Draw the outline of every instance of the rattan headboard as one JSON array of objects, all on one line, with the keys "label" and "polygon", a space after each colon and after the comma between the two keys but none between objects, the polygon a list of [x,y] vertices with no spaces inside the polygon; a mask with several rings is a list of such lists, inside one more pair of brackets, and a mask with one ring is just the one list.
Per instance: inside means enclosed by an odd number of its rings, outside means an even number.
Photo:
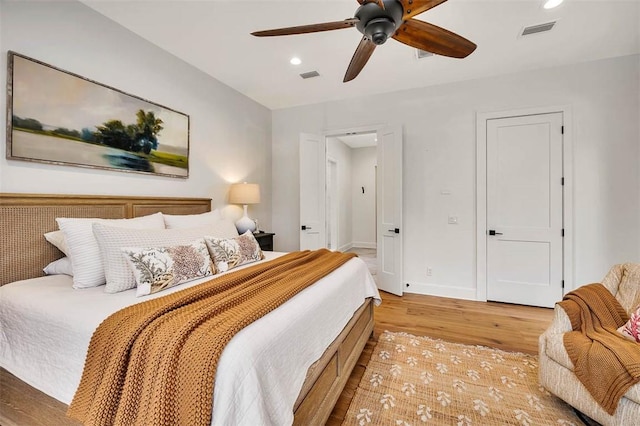
[{"label": "rattan headboard", "polygon": [[169,214],[196,214],[211,211],[211,199],[205,198],[134,197],[21,194],[0,194],[0,285],[23,279],[38,277],[43,275],[42,268],[50,262],[63,256],[61,252],[44,239],[43,234],[58,229],[55,221],[55,217],[74,217],[131,218],[161,212]]}]

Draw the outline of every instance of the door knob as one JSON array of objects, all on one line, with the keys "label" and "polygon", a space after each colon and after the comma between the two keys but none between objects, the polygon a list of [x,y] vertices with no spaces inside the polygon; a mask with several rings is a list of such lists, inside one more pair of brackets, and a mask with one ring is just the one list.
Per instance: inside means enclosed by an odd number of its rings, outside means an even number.
[{"label": "door knob", "polygon": [[302,225],[301,228],[303,230],[310,230],[313,228],[309,227],[308,227],[304,225]]},{"label": "door knob", "polygon": [[494,230],[490,230],[488,231],[489,235],[503,235],[503,233],[497,232]]},{"label": "door knob", "polygon": [[400,232],[399,228],[395,228],[393,229],[389,229],[388,232],[399,234]]}]

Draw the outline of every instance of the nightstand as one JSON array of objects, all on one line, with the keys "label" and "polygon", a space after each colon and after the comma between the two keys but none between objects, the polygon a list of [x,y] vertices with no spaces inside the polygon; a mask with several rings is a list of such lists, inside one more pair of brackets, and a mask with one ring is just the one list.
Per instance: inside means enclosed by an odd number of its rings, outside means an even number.
[{"label": "nightstand", "polygon": [[273,251],[273,237],[276,233],[271,233],[261,231],[253,234],[257,241],[262,251]]}]

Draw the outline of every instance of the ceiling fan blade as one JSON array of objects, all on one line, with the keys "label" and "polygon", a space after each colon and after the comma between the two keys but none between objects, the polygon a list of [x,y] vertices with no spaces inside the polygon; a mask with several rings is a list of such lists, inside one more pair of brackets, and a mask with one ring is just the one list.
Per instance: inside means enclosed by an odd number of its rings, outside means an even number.
[{"label": "ceiling fan blade", "polygon": [[324,23],[290,27],[261,31],[257,31],[250,34],[259,37],[289,35],[310,33],[335,30],[353,27],[360,20],[357,18],[350,18],[342,21],[328,22]]},{"label": "ceiling fan blade", "polygon": [[452,32],[437,26],[419,20],[411,19],[402,24],[393,37],[396,40],[409,46],[440,55],[457,58],[464,58],[473,52],[477,48],[476,44]]},{"label": "ceiling fan blade", "polygon": [[347,82],[352,80],[357,77],[368,61],[377,45],[372,42],[369,38],[363,37],[358,46],[352,58],[344,78],[343,82]]},{"label": "ceiling fan blade", "polygon": [[404,14],[403,15],[403,20],[407,20],[430,9],[439,5],[443,3],[448,0],[398,0],[403,7]]}]

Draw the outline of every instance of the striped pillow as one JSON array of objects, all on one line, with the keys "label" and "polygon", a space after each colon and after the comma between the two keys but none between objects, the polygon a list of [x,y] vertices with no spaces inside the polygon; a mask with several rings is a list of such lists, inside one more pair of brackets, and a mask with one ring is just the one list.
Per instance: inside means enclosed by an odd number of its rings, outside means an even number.
[{"label": "striped pillow", "polygon": [[73,289],[86,288],[99,286],[105,284],[106,280],[99,248],[92,230],[92,226],[95,222],[123,228],[154,229],[164,229],[164,222],[161,212],[156,214],[130,219],[71,218],[57,218],[56,220],[60,229],[63,233],[68,247],[68,256],[71,260],[73,272]]}]

